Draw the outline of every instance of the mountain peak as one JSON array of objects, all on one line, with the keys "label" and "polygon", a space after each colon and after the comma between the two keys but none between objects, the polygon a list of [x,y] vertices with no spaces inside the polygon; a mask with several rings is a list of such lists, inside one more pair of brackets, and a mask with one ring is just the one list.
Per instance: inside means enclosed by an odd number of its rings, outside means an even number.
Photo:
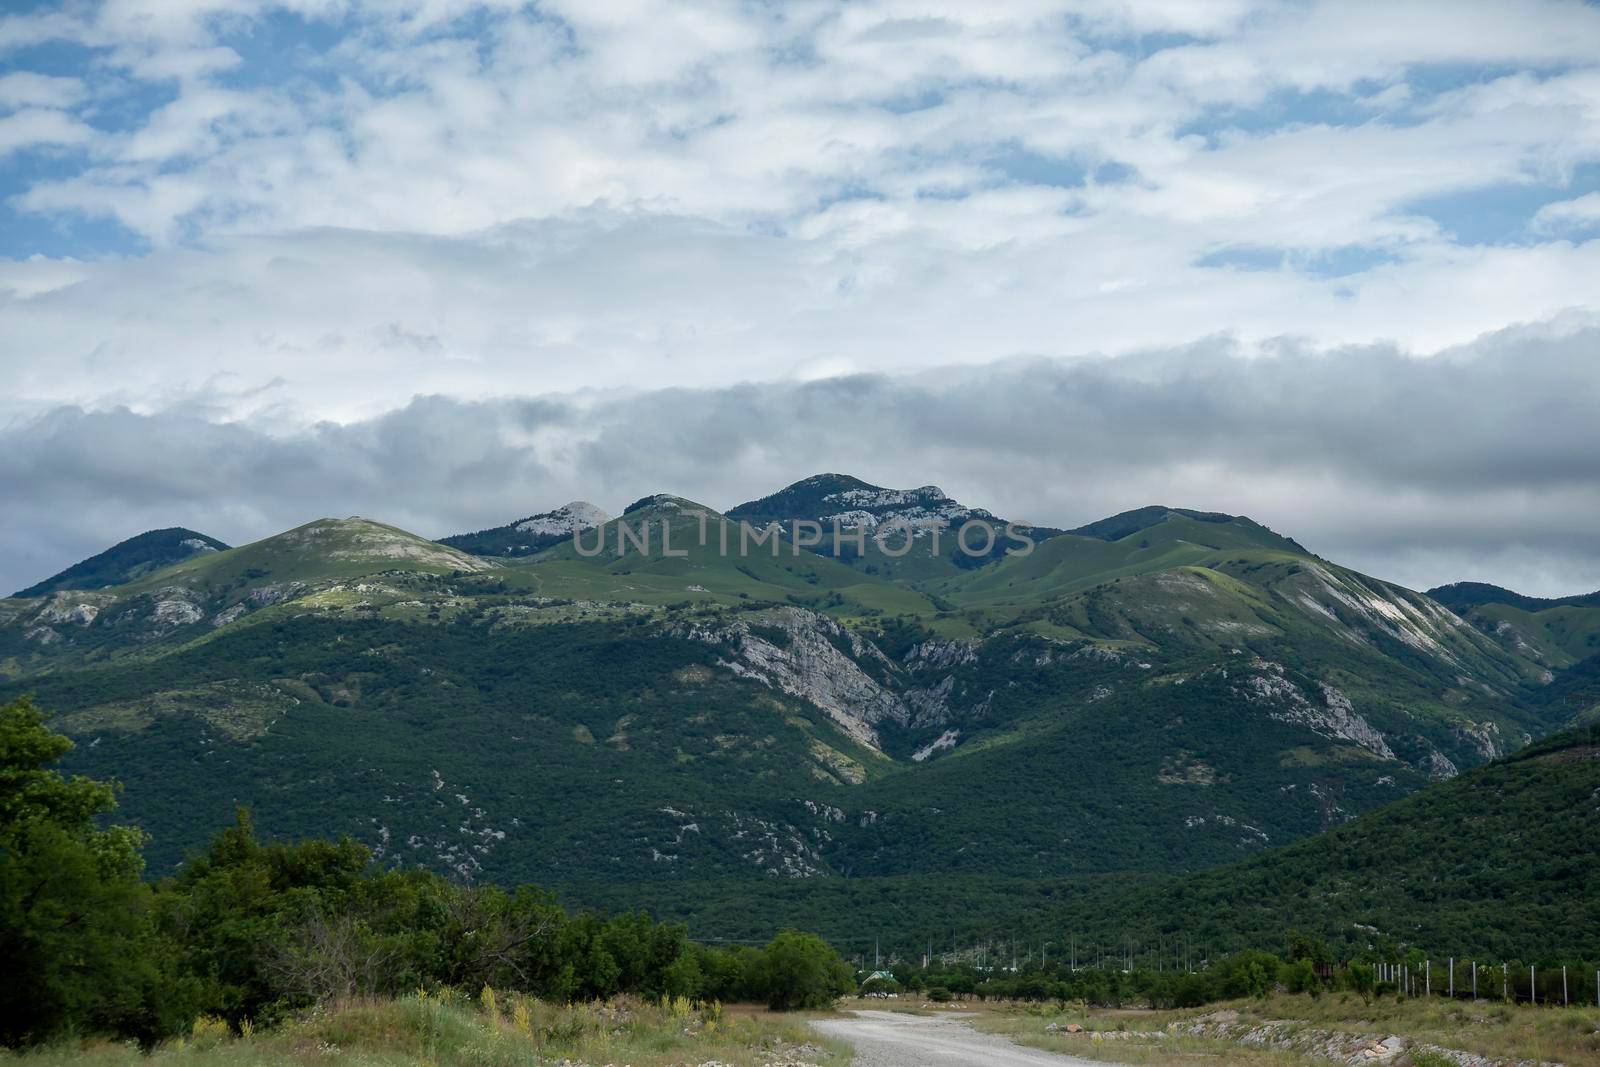
[{"label": "mountain peak", "polygon": [[715,510],[693,500],[667,493],[647,495],[635,501],[626,507],[623,512],[624,516],[634,515],[642,511],[666,512],[693,511],[703,511],[709,515],[716,514]]},{"label": "mountain peak", "polygon": [[512,524],[512,528],[520,532],[537,535],[569,535],[574,529],[587,530],[611,521],[612,516],[597,506],[587,501],[577,500],[565,504],[558,508],[522,519]]},{"label": "mountain peak", "polygon": [[531,555],[570,537],[574,529],[587,530],[610,521],[613,516],[588,501],[576,500],[554,509],[525,517],[502,526],[440,538],[439,543],[479,556],[508,556],[515,557]]},{"label": "mountain peak", "polygon": [[146,531],[119,543],[15,594],[20,597],[33,597],[66,590],[90,590],[128,583],[154,571],[202,554],[226,550],[230,547],[222,541],[183,527],[175,527]]},{"label": "mountain peak", "polygon": [[1287,538],[1245,516],[1156,505],[1150,505],[1117,514],[1068,531],[1069,534],[1113,542],[1132,536],[1176,517],[1207,524],[1240,526],[1269,535],[1295,551],[1305,553],[1305,549],[1291,538]]},{"label": "mountain peak", "polygon": [[436,569],[478,571],[494,566],[464,552],[427,539],[399,528],[356,516],[343,519],[321,518],[245,547],[251,552],[266,557],[296,557],[340,564],[405,563],[408,569],[429,570]]},{"label": "mountain peak", "polygon": [[798,481],[771,495],[739,505],[727,513],[732,518],[758,523],[772,522],[813,521],[828,525],[836,521],[843,527],[874,527],[893,522],[919,527],[935,524],[944,525],[972,518],[997,521],[987,510],[965,507],[934,484],[910,489],[890,489],[847,475],[826,472]]}]

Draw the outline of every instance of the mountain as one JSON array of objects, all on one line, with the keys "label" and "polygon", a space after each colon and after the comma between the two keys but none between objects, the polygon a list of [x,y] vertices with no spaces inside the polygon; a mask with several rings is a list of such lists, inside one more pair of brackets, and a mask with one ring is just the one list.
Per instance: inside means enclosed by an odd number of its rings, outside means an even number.
[{"label": "mountain", "polygon": [[[754,885],[737,898],[706,884],[585,886],[581,898],[620,906],[647,903],[656,914],[737,939],[787,924],[825,930],[841,944],[879,943],[888,951],[915,954],[933,933],[938,947],[1018,939],[1029,950],[1053,938],[1052,956],[1075,950],[1083,959],[1110,945],[1117,952],[1186,945],[1195,956],[1210,957],[1245,948],[1281,951],[1288,931],[1300,930],[1326,938],[1337,959],[1375,948],[1394,960],[1414,946],[1432,957],[1436,982],[1443,962],[1453,955],[1464,987],[1472,960],[1492,964],[1497,991],[1502,960],[1534,963],[1600,959],[1600,900],[1590,889],[1600,877],[1600,855],[1590,830],[1600,789],[1600,724],[1547,737],[1508,757],[1435,784],[1327,831],[1208,871],[1180,876],[1087,876],[1056,879],[954,878],[943,875]],[[1560,996],[1559,971],[1543,996]]]},{"label": "mountain", "polygon": [[[233,549],[198,551],[186,559],[118,585],[89,590],[61,589],[48,594],[0,600],[0,677],[24,677],[33,673],[159,655],[214,634],[281,602],[335,615],[358,613],[378,595],[398,594],[406,585],[428,584],[431,579],[492,571],[496,564],[382,524],[354,517],[347,519],[321,519],[267,539]],[[375,575],[390,575],[390,584],[359,581]]]},{"label": "mountain", "polygon": [[[986,510],[962,505],[933,484],[912,489],[887,489],[847,475],[821,474],[792,484],[775,493],[730,509],[728,518],[760,527],[773,522],[792,532],[795,523],[814,523],[820,530],[819,541],[812,549],[872,574],[900,580],[917,580],[972,569],[1004,557],[1007,551],[1024,551],[1029,544],[1053,536],[1061,531],[1002,520]],[[866,535],[834,538],[835,530]],[[1025,529],[1027,538],[1018,535],[1012,527]],[[974,529],[962,535],[969,523]]]},{"label": "mountain", "polygon": [[1436,785],[1329,832],[1188,881],[1170,897],[1170,904],[1243,941],[1262,943],[1276,931],[1309,924],[1336,939],[1358,941],[1384,938],[1425,946],[1441,955],[1475,953],[1529,960],[1565,953],[1568,958],[1600,958],[1600,900],[1589,890],[1600,876],[1600,850],[1592,846],[1592,825],[1600,792],[1600,725],[1554,735],[1507,758]]},{"label": "mountain", "polygon": [[504,526],[440,538],[440,543],[477,555],[488,556],[528,556],[569,538],[575,530],[590,530],[611,520],[611,516],[595,505],[584,501],[573,501],[561,507],[517,520]]},{"label": "mountain", "polygon": [[1452,609],[1483,632],[1520,654],[1552,669],[1566,668],[1585,658],[1600,654],[1600,592],[1582,595],[1548,599],[1525,596],[1497,586],[1480,583],[1462,582],[1430,590],[1429,596]]},{"label": "mountain", "polygon": [[1559,673],[1424,596],[1335,565],[1247,518],[1164,508],[1144,510],[960,565],[929,551],[922,569],[835,558],[763,523],[830,518],[848,503],[877,523],[927,521],[914,546],[988,514],[930,490],[892,491],[826,474],[727,513],[671,494],[645,497],[617,516],[526,556],[481,556],[363,519],[324,519],[241,548],[195,557],[118,587],[0,600],[0,697],[29,690],[78,743],[72,769],[125,780],[123,812],[152,833],[151,868],[169,869],[244,803],[273,834],[350,833],[392,864],[424,864],[468,877],[574,886],[622,883],[737,895],[770,878],[820,884],[940,876],[968,886],[997,877],[1052,879],[1199,871],[1312,835],[1521,747],[1574,718]]},{"label": "mountain", "polygon": [[1538,598],[1524,595],[1492,584],[1462,581],[1427,590],[1430,597],[1459,613],[1486,605],[1497,604],[1510,606],[1525,612],[1534,613],[1560,607],[1600,607],[1600,592],[1556,598]]},{"label": "mountain", "polygon": [[1303,554],[1305,550],[1292,540],[1281,538],[1247,518],[1227,514],[1161,506],[1147,506],[1102,519],[1070,531],[1075,536],[1095,538],[1112,542],[1119,541],[1174,518],[1185,518],[1198,522],[1219,525],[1249,527],[1270,539],[1283,544],[1290,549]]},{"label": "mountain", "polygon": [[230,546],[209,536],[181,527],[148,531],[123,541],[44,580],[16,593],[15,597],[37,597],[64,590],[93,590],[126,583],[159,569],[180,562],[198,554],[225,550]]}]

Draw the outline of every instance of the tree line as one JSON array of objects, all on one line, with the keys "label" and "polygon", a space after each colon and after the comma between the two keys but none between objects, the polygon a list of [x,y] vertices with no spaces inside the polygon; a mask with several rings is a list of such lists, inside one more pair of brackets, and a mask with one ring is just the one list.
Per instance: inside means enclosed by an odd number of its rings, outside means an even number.
[{"label": "tree line", "polygon": [[66,778],[54,767],[72,743],[49,729],[35,703],[24,697],[0,708],[0,972],[0,1044],[22,1047],[72,1035],[107,1034],[151,1044],[188,1031],[197,1017],[217,1016],[235,1027],[268,1025],[309,1005],[338,998],[395,995],[432,987],[504,989],[559,1001],[605,998],[622,993],[727,1001],[762,1001],[777,1009],[820,1007],[855,987],[853,972],[824,940],[789,930],[762,947],[710,947],[689,942],[684,926],[654,921],[642,911],[608,916],[564,910],[544,889],[458,884],[425,869],[379,869],[364,846],[350,840],[262,841],[245,811],[173,876],[151,884],[143,875],[141,830],[101,822],[115,808],[116,786],[84,777]]}]

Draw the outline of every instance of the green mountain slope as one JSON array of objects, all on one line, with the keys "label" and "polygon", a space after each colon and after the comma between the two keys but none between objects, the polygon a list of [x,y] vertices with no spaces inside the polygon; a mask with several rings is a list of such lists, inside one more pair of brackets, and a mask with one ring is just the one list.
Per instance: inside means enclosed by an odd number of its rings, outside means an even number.
[{"label": "green mountain slope", "polygon": [[637,501],[620,517],[581,537],[555,545],[516,570],[533,577],[545,595],[655,605],[704,603],[732,606],[742,603],[780,602],[829,609],[839,614],[859,617],[905,612],[932,613],[932,602],[917,591],[859,572],[841,562],[795,545],[791,537],[722,515],[705,505],[666,494]]},{"label": "green mountain slope", "polygon": [[[287,603],[333,612],[360,612],[376,598],[397,599],[401,589],[420,584],[442,589],[440,578],[490,572],[497,564],[375,522],[356,518],[323,519],[239,548],[201,553],[118,586],[89,590],[60,590],[46,596],[0,600],[0,676],[18,677],[118,659],[147,657],[207,638],[225,626],[248,621],[263,609]],[[360,578],[389,576],[386,582],[360,582]]]},{"label": "green mountain slope", "polygon": [[15,597],[38,597],[65,590],[93,590],[126,583],[154,571],[204,553],[226,550],[229,546],[209,536],[181,527],[148,531],[123,541],[44,580],[16,593]]},{"label": "green mountain slope", "polygon": [[647,902],[657,914],[686,922],[703,936],[748,937],[775,926],[800,925],[825,931],[840,944],[878,944],[884,951],[915,957],[930,940],[941,950],[1016,939],[1031,950],[1048,939],[1052,957],[1073,950],[1086,959],[1109,947],[1116,953],[1182,944],[1200,958],[1245,948],[1281,950],[1286,932],[1297,929],[1323,936],[1340,958],[1375,948],[1393,957],[1415,946],[1434,960],[1530,962],[1600,960],[1600,899],[1591,890],[1600,874],[1600,850],[1590,829],[1600,794],[1600,726],[1555,735],[1513,756],[1433,785],[1327,832],[1198,874],[1165,877],[1112,875],[1049,879],[930,876],[832,880],[801,885],[769,882],[732,894],[726,886],[691,882],[626,887],[585,884],[568,889],[572,899],[617,905]]},{"label": "green mountain slope", "polygon": [[1570,667],[1577,661],[1600,653],[1600,593],[1548,599],[1528,597],[1491,585],[1464,582],[1438,588],[1429,593],[1501,644],[1542,665],[1554,669]]},{"label": "green mountain slope", "polygon": [[1600,853],[1591,830],[1600,791],[1600,729],[1591,728],[1550,738],[1511,757],[1427,789],[1340,828],[1244,863],[1185,882],[1170,898],[1170,910],[1206,917],[1198,930],[1260,942],[1272,930],[1310,924],[1333,937],[1351,941],[1378,936],[1423,945],[1440,954],[1477,952],[1518,959],[1560,952],[1600,959],[1600,901],[1591,890],[1600,874]]}]

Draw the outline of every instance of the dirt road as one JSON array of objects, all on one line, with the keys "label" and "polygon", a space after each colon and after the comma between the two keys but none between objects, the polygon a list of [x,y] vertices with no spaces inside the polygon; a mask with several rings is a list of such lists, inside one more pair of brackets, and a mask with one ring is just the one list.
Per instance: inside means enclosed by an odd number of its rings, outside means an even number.
[{"label": "dirt road", "polygon": [[856,1049],[855,1067],[1046,1067],[1105,1067],[1093,1061],[1026,1048],[998,1036],[981,1033],[968,1026],[960,1013],[946,1013],[936,1016],[916,1016],[889,1011],[853,1011],[850,1018],[819,1020],[812,1024],[825,1035],[846,1041]]}]

